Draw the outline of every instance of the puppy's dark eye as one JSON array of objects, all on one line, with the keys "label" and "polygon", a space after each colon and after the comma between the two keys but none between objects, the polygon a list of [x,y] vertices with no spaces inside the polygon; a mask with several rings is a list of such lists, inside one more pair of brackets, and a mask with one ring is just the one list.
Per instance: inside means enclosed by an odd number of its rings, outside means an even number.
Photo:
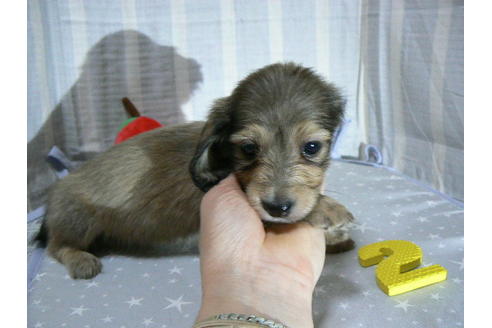
[{"label": "puppy's dark eye", "polygon": [[304,154],[308,156],[312,156],[319,152],[319,151],[321,148],[321,143],[317,141],[310,141],[305,144],[303,148],[303,154]]},{"label": "puppy's dark eye", "polygon": [[255,156],[258,151],[258,147],[256,144],[252,143],[245,143],[240,145],[241,150],[246,156],[251,157]]}]

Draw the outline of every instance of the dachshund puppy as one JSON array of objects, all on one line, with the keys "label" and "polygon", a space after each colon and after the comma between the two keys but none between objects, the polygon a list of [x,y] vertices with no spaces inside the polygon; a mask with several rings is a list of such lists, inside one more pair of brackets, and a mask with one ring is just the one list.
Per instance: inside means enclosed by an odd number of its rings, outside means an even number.
[{"label": "dachshund puppy", "polygon": [[334,86],[325,82],[311,70],[294,64],[273,64],[254,72],[240,82],[231,95],[215,102],[206,122],[197,122],[160,128],[139,135],[109,149],[55,184],[49,195],[46,215],[37,239],[46,246],[52,256],[66,266],[71,276],[76,279],[90,279],[101,271],[102,265],[94,250],[99,241],[112,245],[126,245],[131,248],[145,247],[172,241],[198,232],[200,200],[205,192],[229,174],[234,173],[252,205],[265,222],[291,223],[304,220],[325,230],[328,252],[337,252],[352,249],[355,245],[348,235],[348,227],[353,218],[346,208],[334,200],[321,194],[333,135],[343,116],[344,100]]}]

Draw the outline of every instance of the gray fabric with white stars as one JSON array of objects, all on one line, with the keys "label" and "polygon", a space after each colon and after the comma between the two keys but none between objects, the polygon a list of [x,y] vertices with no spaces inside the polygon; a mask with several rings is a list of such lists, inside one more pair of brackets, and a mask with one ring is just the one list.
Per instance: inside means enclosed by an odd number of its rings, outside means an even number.
[{"label": "gray fabric with white stars", "polygon": [[[358,328],[363,327],[463,327],[463,208],[456,204],[390,170],[334,161],[328,173],[326,193],[346,205],[356,217],[357,223],[352,235],[358,247],[380,241],[399,239],[413,242],[421,247],[424,254],[423,265],[440,264],[448,270],[448,280],[436,284],[393,297],[388,296],[380,290],[375,281],[375,266],[364,268],[359,265],[356,250],[347,253],[327,256],[324,270],[315,291],[313,309],[316,327]],[[200,284],[199,261],[197,255],[188,255],[154,258],[139,258],[120,256],[108,256],[103,258],[103,272],[90,281],[69,279],[64,266],[46,256],[28,294],[28,327],[111,328],[127,328],[142,327],[157,328],[191,327],[200,305]]]}]

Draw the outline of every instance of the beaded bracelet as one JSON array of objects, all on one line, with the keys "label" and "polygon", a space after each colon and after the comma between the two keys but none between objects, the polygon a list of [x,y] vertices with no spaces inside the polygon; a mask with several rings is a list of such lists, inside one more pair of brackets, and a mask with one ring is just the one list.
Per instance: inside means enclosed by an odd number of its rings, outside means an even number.
[{"label": "beaded bracelet", "polygon": [[207,327],[206,324],[213,324],[212,320],[218,323],[221,321],[231,321],[239,323],[243,322],[244,323],[248,323],[257,324],[258,326],[272,328],[289,328],[281,323],[276,322],[272,320],[261,317],[258,317],[254,315],[248,315],[232,313],[227,314],[219,314],[211,317],[203,321],[199,322],[193,326],[197,328],[202,327]]}]

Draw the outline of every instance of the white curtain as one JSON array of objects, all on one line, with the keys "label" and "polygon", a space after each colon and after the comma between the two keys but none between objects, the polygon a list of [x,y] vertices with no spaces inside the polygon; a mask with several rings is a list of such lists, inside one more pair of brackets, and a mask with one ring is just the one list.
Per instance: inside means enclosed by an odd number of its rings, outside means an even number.
[{"label": "white curtain", "polygon": [[377,146],[382,153],[384,163],[455,198],[463,200],[464,111],[463,104],[463,1],[440,0],[436,1],[362,1],[361,22],[361,59],[358,101],[358,127],[363,141]]}]

